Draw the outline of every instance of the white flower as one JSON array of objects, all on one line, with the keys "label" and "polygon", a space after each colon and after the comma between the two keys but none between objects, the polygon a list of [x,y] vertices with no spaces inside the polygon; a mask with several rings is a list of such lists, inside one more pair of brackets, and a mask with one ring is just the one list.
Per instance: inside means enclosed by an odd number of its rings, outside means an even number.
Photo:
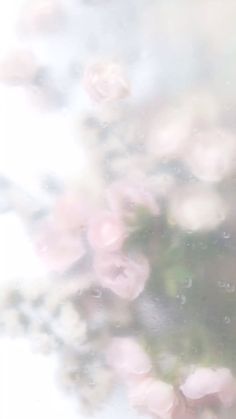
[{"label": "white flower", "polygon": [[189,186],[177,191],[170,201],[169,208],[169,212],[170,222],[176,223],[180,227],[186,230],[190,230],[195,232],[213,230],[224,221],[227,213],[226,205],[220,196],[213,189],[201,187],[197,185],[191,187]]},{"label": "white flower", "polygon": [[155,119],[151,126],[149,135],[148,144],[148,148],[155,158],[162,159],[162,158],[169,159],[178,157],[182,152],[189,137],[192,122],[192,118],[191,114],[184,111],[180,112],[174,112],[171,110],[166,110],[162,114],[157,114]]},{"label": "white flower", "polygon": [[79,344],[85,340],[86,336],[86,325],[84,321],[80,317],[78,313],[71,303],[64,303],[61,308],[59,314],[58,318],[55,323],[54,330],[61,339],[67,344],[75,344],[73,345]]},{"label": "white flower", "polygon": [[184,157],[186,164],[194,175],[200,180],[208,182],[216,182],[220,181],[228,175],[229,175],[234,168],[236,159],[236,140],[229,132],[213,129],[215,130],[201,132],[196,135],[188,148]]}]

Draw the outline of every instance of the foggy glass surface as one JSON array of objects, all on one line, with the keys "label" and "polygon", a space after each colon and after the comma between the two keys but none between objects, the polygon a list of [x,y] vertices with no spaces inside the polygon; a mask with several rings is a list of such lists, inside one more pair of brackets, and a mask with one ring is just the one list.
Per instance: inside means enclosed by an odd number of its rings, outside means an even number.
[{"label": "foggy glass surface", "polygon": [[236,132],[236,3],[232,0],[10,0],[0,5],[0,413],[1,419],[85,419],[120,419],[234,419],[236,415]]}]

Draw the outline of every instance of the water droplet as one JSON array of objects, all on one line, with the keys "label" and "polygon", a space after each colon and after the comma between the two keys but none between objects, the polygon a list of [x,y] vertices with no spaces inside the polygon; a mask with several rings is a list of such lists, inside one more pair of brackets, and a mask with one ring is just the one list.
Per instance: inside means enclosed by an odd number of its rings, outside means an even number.
[{"label": "water droplet", "polygon": [[185,295],[181,295],[180,299],[181,305],[184,305],[186,302],[186,296]]},{"label": "water droplet", "polygon": [[225,232],[224,231],[223,236],[225,239],[229,239],[231,237],[230,233]]},{"label": "water droplet", "polygon": [[236,288],[235,284],[228,283],[226,286],[226,292],[229,293],[234,293]]},{"label": "water droplet", "polygon": [[226,283],[224,281],[220,280],[218,282],[218,286],[221,288],[225,288],[226,287]]},{"label": "water droplet", "polygon": [[92,292],[92,296],[95,298],[100,298],[102,294],[102,293],[101,289],[97,288],[95,289],[93,289]]},{"label": "water droplet", "polygon": [[219,214],[219,220],[223,222],[224,221],[226,217],[225,214]]},{"label": "water droplet", "polygon": [[177,298],[180,300],[180,304],[183,305],[186,303],[186,296],[182,294],[178,295],[177,294]]},{"label": "water droplet", "polygon": [[191,277],[189,278],[187,278],[184,284],[184,287],[187,288],[191,288],[192,286],[193,281]]},{"label": "water droplet", "polygon": [[231,321],[230,317],[226,316],[224,318],[224,323],[226,324],[230,324],[231,322]]}]

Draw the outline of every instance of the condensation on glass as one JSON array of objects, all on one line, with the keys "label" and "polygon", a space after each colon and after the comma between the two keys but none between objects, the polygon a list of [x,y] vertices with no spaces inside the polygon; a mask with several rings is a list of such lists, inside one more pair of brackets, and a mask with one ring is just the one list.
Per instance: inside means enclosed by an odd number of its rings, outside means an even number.
[{"label": "condensation on glass", "polygon": [[0,5],[0,361],[0,413],[2,419],[28,418],[41,419],[125,418],[188,419],[234,419],[236,415],[236,223],[235,197],[236,177],[236,2],[231,0],[10,0]]}]

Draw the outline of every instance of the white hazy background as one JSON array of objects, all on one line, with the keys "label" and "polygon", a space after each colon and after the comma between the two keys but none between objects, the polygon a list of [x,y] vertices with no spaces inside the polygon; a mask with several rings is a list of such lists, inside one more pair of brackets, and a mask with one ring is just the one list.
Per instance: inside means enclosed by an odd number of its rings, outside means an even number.
[{"label": "white hazy background", "polygon": [[[32,107],[26,97],[23,89],[19,87],[7,87],[0,84],[0,173],[23,188],[26,192],[39,199],[45,199],[39,186],[39,180],[42,174],[54,172],[59,178],[73,178],[86,170],[86,157],[82,150],[79,151],[74,141],[70,110],[42,113]],[[58,386],[56,381],[57,363],[56,356],[43,355],[32,351],[30,344],[27,340],[17,338],[13,339],[0,337],[0,419],[14,419],[18,418],[31,419],[67,419],[82,418],[78,403],[70,397],[66,396]],[[39,276],[44,274],[44,270],[34,251],[29,238],[20,220],[15,213],[0,214],[0,291],[12,281],[23,280],[30,286],[30,282],[35,273]],[[17,42],[14,30],[16,20],[22,0],[9,0],[0,4],[0,57]],[[129,409],[128,405],[118,390],[104,408],[95,415],[95,419],[110,419],[111,416],[136,418],[135,413]],[[63,57],[63,46],[60,53]]]}]

